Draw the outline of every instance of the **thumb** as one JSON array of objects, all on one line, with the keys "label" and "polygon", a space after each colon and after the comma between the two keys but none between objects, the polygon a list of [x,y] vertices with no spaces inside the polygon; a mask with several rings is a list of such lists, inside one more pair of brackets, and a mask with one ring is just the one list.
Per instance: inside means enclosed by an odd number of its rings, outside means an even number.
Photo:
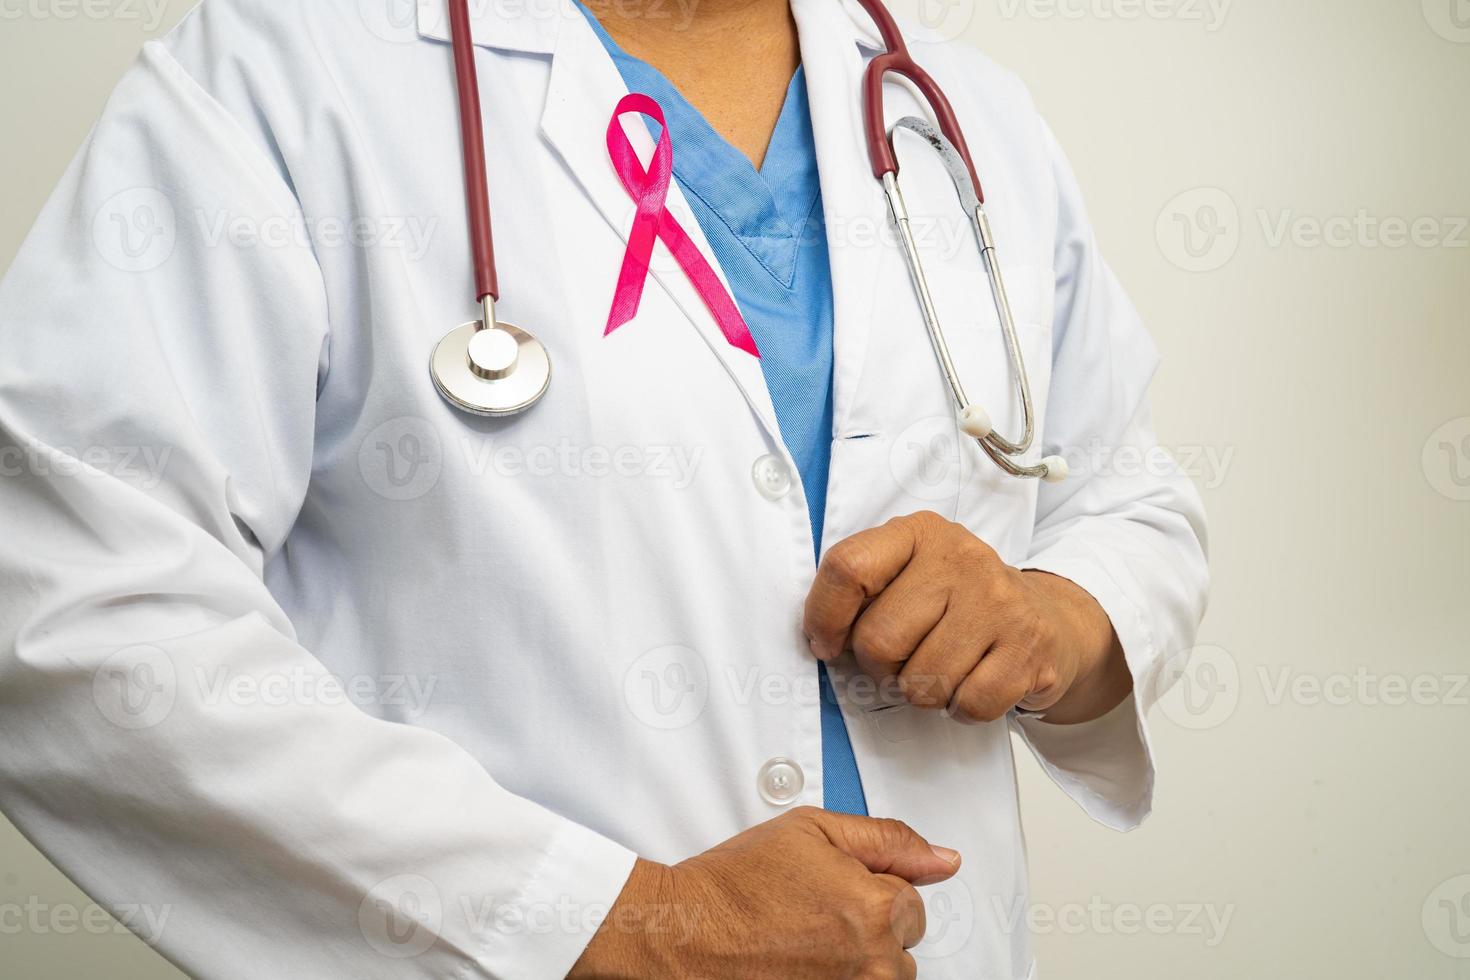
[{"label": "thumb", "polygon": [[917,885],[934,883],[951,877],[960,867],[961,858],[958,852],[948,848],[934,846],[902,821],[822,811],[817,811],[813,819],[834,847],[859,861],[875,874],[892,874]]}]

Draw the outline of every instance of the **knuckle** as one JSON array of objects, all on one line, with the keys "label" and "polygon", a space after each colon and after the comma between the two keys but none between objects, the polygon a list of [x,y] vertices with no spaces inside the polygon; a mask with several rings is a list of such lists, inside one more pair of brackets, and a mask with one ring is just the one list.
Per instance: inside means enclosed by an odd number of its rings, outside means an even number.
[{"label": "knuckle", "polygon": [[894,905],[892,894],[877,888],[867,890],[862,906],[864,923],[870,936],[880,941],[891,935],[891,925]]},{"label": "knuckle", "polygon": [[927,912],[921,898],[916,895],[914,899],[915,907],[914,920],[913,924],[915,943],[922,942],[928,931]]},{"label": "knuckle", "polygon": [[846,539],[833,546],[822,560],[822,569],[828,577],[840,585],[851,586],[858,586],[863,583],[865,570],[867,564],[863,547],[851,539]]},{"label": "knuckle", "polygon": [[909,825],[898,818],[884,818],[876,818],[876,828],[883,842],[888,845],[896,848],[902,846],[917,836]]},{"label": "knuckle", "polygon": [[975,724],[992,722],[997,720],[1004,715],[1009,706],[1002,704],[1003,699],[989,691],[968,692],[957,699],[952,711],[954,717],[963,723]]},{"label": "knuckle", "polygon": [[822,825],[822,815],[825,811],[810,805],[801,805],[792,808],[768,821],[774,827],[779,829],[781,833],[791,835],[814,835],[826,837]]},{"label": "knuckle", "polygon": [[994,551],[985,543],[973,535],[966,532],[946,548],[942,557],[945,569],[950,575],[961,578],[972,588],[984,593],[988,603],[999,606],[1005,603],[1003,580],[996,573],[1004,567]]},{"label": "knuckle", "polygon": [[922,936],[927,930],[926,912],[923,902],[913,885],[907,885],[898,892],[893,901],[892,912],[894,934],[901,940],[908,935]]},{"label": "knuckle", "polygon": [[953,694],[947,678],[933,674],[911,673],[900,675],[899,688],[906,701],[916,707],[926,709],[943,708],[948,704]]},{"label": "knuckle", "polygon": [[812,805],[799,805],[787,811],[776,819],[788,822],[797,822],[816,823],[824,811]]},{"label": "knuckle", "polygon": [[924,510],[896,518],[895,522],[902,523],[923,530],[942,530],[955,525],[946,518],[932,510]]},{"label": "knuckle", "polygon": [[903,641],[894,623],[886,617],[876,617],[864,616],[854,628],[851,641],[854,650],[872,660],[886,664],[898,663],[905,660],[909,651],[903,649]]},{"label": "knuckle", "polygon": [[872,818],[874,824],[885,837],[896,838],[905,834],[909,831],[908,825],[903,821],[897,818],[887,817]]},{"label": "knuckle", "polygon": [[969,560],[987,564],[996,554],[992,548],[977,536],[957,525],[956,526],[962,533],[958,535],[955,547],[956,553]]}]

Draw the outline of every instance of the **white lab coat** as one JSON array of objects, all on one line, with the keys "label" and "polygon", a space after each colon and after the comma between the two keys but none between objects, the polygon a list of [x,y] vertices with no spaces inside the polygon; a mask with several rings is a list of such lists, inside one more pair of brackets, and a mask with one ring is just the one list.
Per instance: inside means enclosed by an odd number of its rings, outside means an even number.
[{"label": "white lab coat", "polygon": [[[493,422],[452,411],[429,381],[428,353],[444,331],[475,316],[444,0],[422,0],[406,21],[358,0],[210,0],[130,69],[0,287],[0,798],[11,821],[99,902],[166,915],[156,946],[196,977],[554,977],[569,969],[639,855],[676,862],[795,805],[824,799],[815,669],[799,625],[814,567],[807,508],[756,360],[729,345],[665,252],[632,323],[602,336],[633,207],[607,161],[604,127],[625,86],[582,16],[568,7],[473,2],[504,317],[537,333],[554,359],[550,394],[527,415]],[[1156,351],[1096,248],[1073,177],[1019,82],[964,46],[913,43],[915,54],[950,92],[985,180],[1042,424],[1036,450],[1067,452],[1075,474],[1056,487],[1005,477],[959,435],[863,145],[857,84],[874,46],[871,25],[835,0],[793,0],[810,93],[836,290],[834,428],[824,547],[895,516],[929,508],[966,525],[1014,564],[1054,571],[1089,589],[1113,619],[1138,695],[1102,720],[1070,729],[1027,718],[967,728],[836,676],[869,807],[965,854],[958,877],[927,891],[930,933],[917,951],[923,977],[1025,978],[1033,969],[1025,927],[1026,869],[1009,734],[1019,731],[1065,791],[1102,823],[1131,828],[1149,811],[1153,779],[1143,715],[1198,624],[1206,585],[1201,507],[1189,481],[1165,464],[1110,466],[1108,452],[1154,447],[1146,395]],[[1019,425],[1000,339],[968,228],[934,156],[903,142],[904,185],[964,381],[1008,433]],[[792,763],[801,789],[760,777],[771,759]],[[915,111],[908,89],[888,85],[889,119]],[[677,187],[669,205],[714,262]]]}]

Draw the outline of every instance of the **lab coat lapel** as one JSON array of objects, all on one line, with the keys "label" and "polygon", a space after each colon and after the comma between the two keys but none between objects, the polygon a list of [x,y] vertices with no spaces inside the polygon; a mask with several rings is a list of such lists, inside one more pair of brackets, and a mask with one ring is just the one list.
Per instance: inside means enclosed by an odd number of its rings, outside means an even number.
[{"label": "lab coat lapel", "polygon": [[861,36],[853,19],[837,0],[792,0],[791,6],[798,30],[809,97],[828,240],[834,296],[834,436],[841,436],[852,414],[871,331],[876,298],[887,265],[889,226],[886,202],[880,184],[871,177],[859,101],[865,58],[859,47]]},{"label": "lab coat lapel", "polygon": [[[563,22],[558,35],[545,108],[541,122],[542,131],[600,214],[624,242],[628,239],[636,207],[614,170],[607,151],[606,130],[614,108],[627,89],[618,70],[589,24],[580,17]],[[660,242],[655,248],[646,289],[663,289],[674,301],[718,357],[777,446],[782,445],[778,423],[758,358],[730,345],[687,276]],[[671,182],[666,205],[729,290],[725,276],[677,182]],[[654,143],[645,126],[635,124],[639,117],[629,114],[628,136],[645,164],[650,159]],[[619,269],[595,270],[596,282],[588,282],[587,289],[605,291],[610,305]],[[638,330],[638,316],[621,330]],[[586,328],[601,330],[604,324],[596,323]],[[649,307],[646,294],[641,308]]]}]

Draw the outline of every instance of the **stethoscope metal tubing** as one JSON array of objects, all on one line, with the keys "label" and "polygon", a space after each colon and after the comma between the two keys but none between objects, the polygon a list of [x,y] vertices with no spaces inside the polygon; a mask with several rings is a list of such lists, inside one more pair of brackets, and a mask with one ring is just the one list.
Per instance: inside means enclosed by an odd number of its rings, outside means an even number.
[{"label": "stethoscope metal tubing", "polygon": [[[1046,462],[1034,465],[1024,464],[1012,458],[1030,450],[1035,434],[1034,408],[1029,381],[989,222],[972,182],[969,167],[950,141],[934,125],[916,117],[905,117],[897,121],[892,129],[905,128],[920,136],[940,154],[969,218],[985,267],[996,315],[1000,324],[1021,409],[1023,432],[1015,442],[994,431],[976,440],[991,459],[1006,472],[1014,476],[1044,478],[1054,475]],[[962,410],[971,405],[956,368],[937,311],[912,228],[912,223],[895,172],[883,173],[882,184],[919,303],[931,346],[957,406]]]},{"label": "stethoscope metal tubing", "polygon": [[1012,456],[1024,454],[1030,449],[1034,438],[1034,411],[1028,374],[1020,346],[1011,306],[983,205],[977,204],[972,214],[972,220],[985,264],[993,302],[1011,360],[1013,379],[1022,408],[1023,431],[1019,440],[1011,442],[995,431],[988,437],[994,445],[1004,453]]},{"label": "stethoscope metal tubing", "polygon": [[923,320],[934,352],[955,401],[962,406],[970,404],[954,364],[938,318],[936,309],[912,230],[910,217],[895,175],[889,172],[883,176],[883,186],[920,305]]}]

